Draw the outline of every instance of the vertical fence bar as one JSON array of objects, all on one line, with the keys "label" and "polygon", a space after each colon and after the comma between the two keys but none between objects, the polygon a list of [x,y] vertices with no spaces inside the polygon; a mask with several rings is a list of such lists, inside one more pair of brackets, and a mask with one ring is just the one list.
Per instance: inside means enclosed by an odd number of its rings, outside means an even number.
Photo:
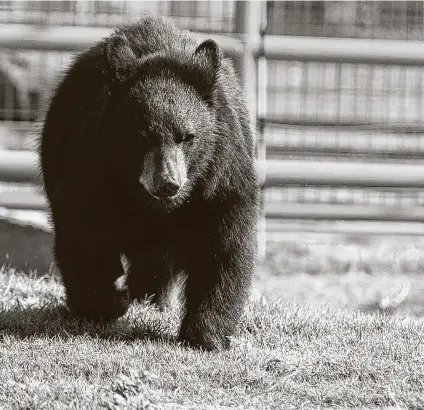
[{"label": "vertical fence bar", "polygon": [[[258,45],[261,41],[261,30],[264,26],[263,21],[266,11],[266,1],[262,0],[254,1],[236,1],[235,18],[235,32],[239,34],[243,44],[243,54],[240,59],[236,62],[236,67],[241,77],[242,83],[245,93],[253,129],[257,132],[256,151],[258,160],[263,160],[265,150],[263,140],[263,124],[258,119],[258,110],[259,106],[258,93],[258,64],[255,54]],[[264,259],[266,250],[266,238],[265,213],[262,206],[259,227],[257,248],[259,259]],[[261,182],[264,182],[264,176],[260,175]]]},{"label": "vertical fence bar", "polygon": [[[258,56],[257,67],[257,147],[257,158],[259,164],[265,164],[266,158],[265,123],[265,119],[267,114],[267,108],[268,72],[268,64],[267,59],[263,54],[263,46],[260,47],[261,52]],[[263,205],[262,207],[258,230],[258,259],[263,260],[266,256],[266,214]],[[264,167],[259,167],[259,177],[262,189],[261,192],[262,202],[264,205],[264,186],[266,179],[266,171]],[[261,45],[263,45],[263,41],[266,31],[266,21],[261,25],[260,36]]]},{"label": "vertical fence bar", "polygon": [[248,107],[251,118],[252,125],[256,130],[257,110],[257,66],[254,51],[259,40],[260,28],[261,5],[262,1],[236,1],[235,6],[235,31],[240,37],[243,44],[243,53],[240,59],[236,60],[236,68],[241,77],[242,84],[245,92]]}]

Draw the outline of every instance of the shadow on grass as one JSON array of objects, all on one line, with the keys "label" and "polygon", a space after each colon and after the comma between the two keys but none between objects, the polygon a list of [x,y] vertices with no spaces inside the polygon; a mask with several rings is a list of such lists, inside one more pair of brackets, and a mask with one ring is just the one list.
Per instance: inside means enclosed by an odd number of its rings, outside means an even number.
[{"label": "shadow on grass", "polygon": [[77,337],[84,337],[111,341],[130,342],[137,340],[151,340],[172,343],[176,337],[178,322],[175,312],[161,312],[147,302],[133,303],[124,316],[107,324],[94,324],[90,322],[72,317],[65,305],[59,304],[42,307],[17,307],[4,310],[0,310],[0,340],[10,336],[22,339],[34,337],[57,338],[65,340]]}]

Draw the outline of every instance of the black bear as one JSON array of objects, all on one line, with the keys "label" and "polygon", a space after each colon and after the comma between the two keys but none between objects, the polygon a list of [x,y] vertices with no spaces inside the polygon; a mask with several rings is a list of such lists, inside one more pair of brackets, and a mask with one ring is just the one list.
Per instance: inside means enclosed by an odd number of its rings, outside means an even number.
[{"label": "black bear", "polygon": [[[248,292],[254,265],[257,220],[259,207],[259,186],[255,168],[254,137],[241,89],[233,67],[214,40],[199,41],[191,32],[181,30],[162,17],[146,17],[135,23],[118,27],[113,34],[77,57],[52,97],[46,116],[39,146],[40,163],[55,236],[55,257],[64,281],[68,308],[73,315],[96,321],[110,320],[123,315],[132,299],[151,294],[157,299],[175,273],[183,272],[186,276],[185,291],[185,313],[179,335],[179,341],[208,350],[227,348],[239,321]],[[115,286],[116,279],[124,274],[121,258],[123,254],[129,262],[127,288],[120,289]]]}]

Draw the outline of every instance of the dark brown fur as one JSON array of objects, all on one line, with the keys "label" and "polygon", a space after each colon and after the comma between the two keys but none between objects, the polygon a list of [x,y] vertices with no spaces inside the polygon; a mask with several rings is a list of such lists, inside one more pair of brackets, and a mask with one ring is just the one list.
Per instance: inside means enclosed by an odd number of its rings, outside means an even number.
[{"label": "dark brown fur", "polygon": [[[40,147],[41,166],[55,234],[55,255],[64,280],[68,306],[73,314],[95,320],[113,319],[124,313],[131,298],[161,294],[173,273],[183,271],[187,274],[185,293],[186,310],[178,340],[210,350],[229,347],[229,336],[234,334],[248,293],[254,264],[256,223],[258,214],[259,189],[254,163],[254,139],[242,94],[231,64],[221,56],[221,51],[214,41],[200,42],[188,32],[181,31],[162,18],[146,17],[136,24],[118,28],[114,34],[79,56],[57,89],[46,116]],[[177,147],[183,153],[187,167],[187,181],[175,198],[155,199],[140,182],[146,152],[160,152],[165,156]],[[114,281],[124,273],[119,257],[124,253],[129,262],[128,290],[115,290]],[[190,132],[196,136],[193,141],[182,141]],[[152,170],[152,181],[156,181],[156,170]]]}]

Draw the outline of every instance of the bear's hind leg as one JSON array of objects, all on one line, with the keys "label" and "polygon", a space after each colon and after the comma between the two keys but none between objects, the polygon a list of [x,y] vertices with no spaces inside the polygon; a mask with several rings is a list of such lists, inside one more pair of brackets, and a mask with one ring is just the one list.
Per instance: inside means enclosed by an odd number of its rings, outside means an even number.
[{"label": "bear's hind leg", "polygon": [[127,282],[128,286],[129,296],[131,300],[138,300],[143,298],[150,297],[152,302],[159,305],[160,308],[164,308],[166,303],[166,293],[171,276],[171,265],[166,253],[152,250],[139,252],[133,250],[125,253],[129,263],[129,269]]},{"label": "bear's hind leg", "polygon": [[72,241],[68,241],[58,238],[55,244],[55,254],[58,265],[61,272],[66,292],[67,303],[72,315],[97,322],[108,321],[123,315],[128,307],[128,293],[126,289],[117,289],[115,285],[116,279],[124,274],[119,252],[109,249],[90,248],[84,247]]}]

